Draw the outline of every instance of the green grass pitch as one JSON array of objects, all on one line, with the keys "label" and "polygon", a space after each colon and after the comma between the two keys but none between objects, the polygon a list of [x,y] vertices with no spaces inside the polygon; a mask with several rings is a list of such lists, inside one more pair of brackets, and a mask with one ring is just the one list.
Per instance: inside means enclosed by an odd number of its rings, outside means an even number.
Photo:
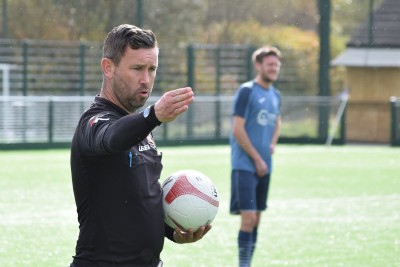
[{"label": "green grass pitch", "polygon": [[[268,211],[263,214],[259,232],[259,239],[253,260],[253,266],[337,267],[342,266],[359,267],[391,267],[400,266],[400,149],[383,146],[336,146],[332,147],[316,146],[279,145],[274,158],[274,168],[270,190]],[[39,266],[44,267],[69,266],[74,252],[78,229],[70,175],[68,150],[44,150],[40,151],[0,151],[0,267]],[[166,240],[162,258],[167,266],[185,267],[190,266],[220,267],[225,266],[237,266],[237,244],[236,239],[240,217],[229,215],[228,210],[230,191],[230,151],[228,146],[188,146],[184,147],[162,147],[164,168],[162,175],[162,180],[175,171],[181,169],[196,169],[208,175],[217,186],[220,196],[220,209],[213,224],[213,228],[204,239],[194,244],[179,245]]]}]

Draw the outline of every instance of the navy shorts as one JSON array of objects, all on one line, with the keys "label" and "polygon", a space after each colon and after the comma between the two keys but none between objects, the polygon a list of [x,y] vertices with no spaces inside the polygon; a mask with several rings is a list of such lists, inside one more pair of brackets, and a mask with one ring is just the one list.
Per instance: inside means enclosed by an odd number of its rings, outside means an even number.
[{"label": "navy shorts", "polygon": [[240,214],[240,211],[262,211],[266,210],[267,206],[267,200],[270,181],[270,173],[260,178],[254,173],[248,171],[240,170],[232,170],[231,175],[231,191],[230,214]]}]

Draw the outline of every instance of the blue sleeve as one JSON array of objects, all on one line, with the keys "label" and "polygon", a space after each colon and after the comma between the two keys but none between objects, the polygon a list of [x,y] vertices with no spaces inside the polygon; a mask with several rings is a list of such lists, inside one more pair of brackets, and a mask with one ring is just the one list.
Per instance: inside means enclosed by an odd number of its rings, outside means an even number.
[{"label": "blue sleeve", "polygon": [[234,116],[245,117],[245,114],[246,110],[249,100],[252,91],[250,88],[244,87],[242,88],[240,88],[238,93],[237,98],[234,104],[234,109],[233,114]]}]

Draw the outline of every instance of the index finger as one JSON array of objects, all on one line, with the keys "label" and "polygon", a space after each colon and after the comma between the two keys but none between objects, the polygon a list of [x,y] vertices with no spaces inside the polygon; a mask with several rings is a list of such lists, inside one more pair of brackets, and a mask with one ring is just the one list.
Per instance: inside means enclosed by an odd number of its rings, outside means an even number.
[{"label": "index finger", "polygon": [[172,96],[176,96],[188,93],[188,92],[192,92],[192,88],[190,87],[183,87],[185,88],[180,88],[172,90],[169,92],[171,95]]}]

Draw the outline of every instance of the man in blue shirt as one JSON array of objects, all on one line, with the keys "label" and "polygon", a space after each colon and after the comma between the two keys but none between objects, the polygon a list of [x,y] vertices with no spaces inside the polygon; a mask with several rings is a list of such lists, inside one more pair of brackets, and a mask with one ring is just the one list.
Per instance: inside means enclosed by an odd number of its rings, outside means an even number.
[{"label": "man in blue shirt", "polygon": [[271,155],[273,154],[278,139],[281,121],[280,109],[281,101],[280,92],[271,84],[278,79],[281,63],[281,53],[276,47],[262,47],[255,51],[252,58],[257,74],[254,80],[246,82],[240,86],[234,97],[233,124],[231,138],[231,162],[232,166],[231,179],[231,199],[230,210],[231,214],[241,214],[240,230],[238,235],[239,267],[250,266],[252,256],[255,248],[257,237],[257,229],[260,222],[261,214],[267,208],[267,198],[272,167]]}]

